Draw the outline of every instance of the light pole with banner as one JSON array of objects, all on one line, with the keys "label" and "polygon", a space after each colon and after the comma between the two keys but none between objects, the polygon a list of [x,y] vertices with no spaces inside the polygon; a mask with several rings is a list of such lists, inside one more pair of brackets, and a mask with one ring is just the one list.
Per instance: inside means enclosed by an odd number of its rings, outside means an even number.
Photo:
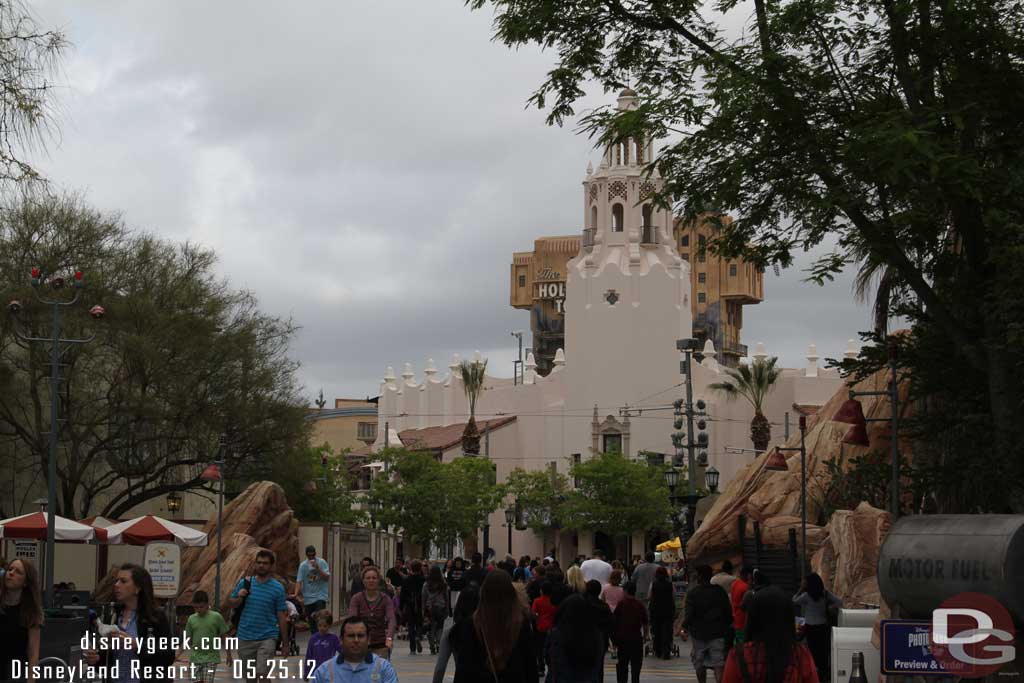
[{"label": "light pole with banner", "polygon": [[217,553],[216,558],[215,593],[214,604],[219,611],[221,607],[221,563],[223,508],[225,489],[225,481],[223,473],[224,455],[227,438],[225,434],[221,434],[219,438],[219,459],[214,461],[201,474],[201,480],[219,482],[218,491]]},{"label": "light pole with banner", "polygon": [[[47,532],[44,574],[45,606],[50,608],[54,607],[54,567],[56,503],[57,456],[60,426],[59,408],[60,404],[60,373],[61,359],[71,348],[89,343],[95,338],[95,333],[83,339],[62,338],[60,334],[61,310],[74,304],[79,300],[83,283],[83,272],[75,269],[72,279],[74,294],[69,300],[47,299],[40,295],[40,287],[45,279],[53,290],[62,290],[68,282],[64,277],[50,273],[45,275],[39,267],[33,267],[30,273],[34,296],[38,302],[52,307],[52,328],[50,337],[36,337],[25,334],[15,325],[13,330],[19,339],[27,343],[50,344],[50,414],[47,483]],[[23,308],[19,300],[9,302],[8,309],[12,316],[18,316]],[[103,306],[95,305],[88,311],[94,319],[101,319],[105,313]]]}]

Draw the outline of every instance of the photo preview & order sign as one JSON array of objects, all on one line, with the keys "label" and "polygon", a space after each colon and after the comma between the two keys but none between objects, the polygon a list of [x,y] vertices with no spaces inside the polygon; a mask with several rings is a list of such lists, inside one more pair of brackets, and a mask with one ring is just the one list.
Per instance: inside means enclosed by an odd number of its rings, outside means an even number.
[{"label": "photo preview & order sign", "polygon": [[933,612],[932,620],[883,620],[881,624],[882,664],[881,673],[887,675],[953,676],[967,678],[981,678],[995,674],[1016,658],[1015,628],[1009,612],[995,598],[979,593],[962,593],[946,600]]},{"label": "photo preview & order sign", "polygon": [[174,598],[178,596],[181,571],[181,560],[180,549],[175,543],[162,541],[146,543],[143,565],[152,577],[155,598]]}]

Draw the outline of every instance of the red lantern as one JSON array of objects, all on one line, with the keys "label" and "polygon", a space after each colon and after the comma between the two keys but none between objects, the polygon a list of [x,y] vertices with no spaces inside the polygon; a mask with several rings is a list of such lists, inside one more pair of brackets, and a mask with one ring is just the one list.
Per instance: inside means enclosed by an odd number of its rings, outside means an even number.
[{"label": "red lantern", "polygon": [[860,402],[851,398],[844,402],[832,418],[833,421],[851,424],[865,424],[865,417],[863,412],[863,408]]},{"label": "red lantern", "polygon": [[863,446],[870,446],[870,439],[867,430],[867,425],[865,421],[857,424],[853,424],[843,439],[844,443]]},{"label": "red lantern", "polygon": [[786,460],[781,451],[774,449],[769,453],[764,466],[767,471],[788,471],[788,467]]}]

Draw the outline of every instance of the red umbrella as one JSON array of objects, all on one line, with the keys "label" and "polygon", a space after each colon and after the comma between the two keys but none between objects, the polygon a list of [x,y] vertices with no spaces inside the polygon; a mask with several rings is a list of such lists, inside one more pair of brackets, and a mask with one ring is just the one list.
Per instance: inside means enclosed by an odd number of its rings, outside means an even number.
[{"label": "red umbrella", "polygon": [[154,541],[166,541],[175,542],[183,546],[205,546],[207,542],[207,533],[151,515],[146,515],[141,517],[112,525],[106,529],[109,544],[120,544],[142,545]]},{"label": "red umbrella", "polygon": [[[0,521],[0,538],[46,540],[48,533],[48,517],[46,512],[36,512]],[[97,528],[62,517],[55,516],[55,541],[84,541],[97,540],[102,542],[107,540],[107,533],[105,529]]]}]

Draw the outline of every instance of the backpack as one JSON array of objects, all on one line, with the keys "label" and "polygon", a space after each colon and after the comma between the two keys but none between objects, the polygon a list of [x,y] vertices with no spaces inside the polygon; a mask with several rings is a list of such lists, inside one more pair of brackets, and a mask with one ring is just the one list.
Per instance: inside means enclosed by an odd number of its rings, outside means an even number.
[{"label": "backpack", "polygon": [[[237,630],[248,596],[241,599],[240,603],[232,610],[231,620],[233,628]],[[252,584],[252,577],[243,577],[243,589],[251,592]]]}]

